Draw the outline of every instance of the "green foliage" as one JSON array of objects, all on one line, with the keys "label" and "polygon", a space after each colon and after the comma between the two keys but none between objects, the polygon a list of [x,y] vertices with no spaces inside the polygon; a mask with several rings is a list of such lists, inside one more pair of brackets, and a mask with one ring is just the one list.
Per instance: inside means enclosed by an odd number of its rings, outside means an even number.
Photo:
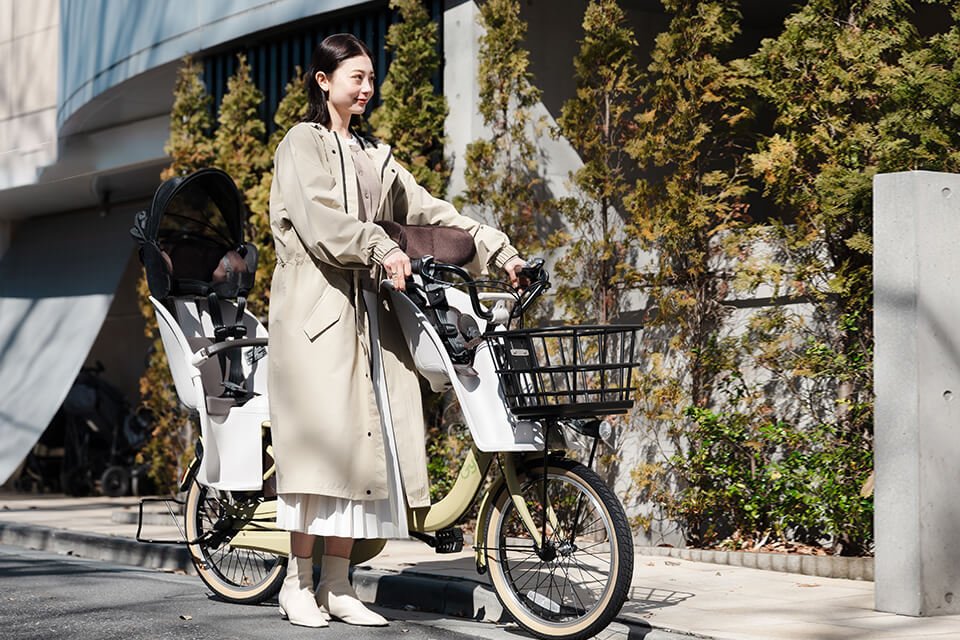
[{"label": "green foliage", "polygon": [[[815,308],[811,319],[773,327],[772,336],[784,348],[767,362],[776,379],[808,396],[793,409],[831,426],[849,447],[834,452],[852,461],[871,454],[873,422],[872,179],[878,172],[908,169],[929,159],[929,148],[918,141],[932,142],[930,114],[915,113],[917,86],[930,81],[916,64],[928,56],[912,23],[910,3],[901,1],[847,2],[818,0],[809,2],[788,19],[779,38],[765,41],[744,66],[759,95],[775,112],[774,133],[761,140],[758,152],[751,157],[754,173],[763,180],[766,193],[793,219],[793,225],[777,225],[772,239],[789,258],[791,268],[777,285],[782,290],[806,296]],[[838,497],[831,506],[842,511],[857,506]],[[793,423],[802,419],[803,414],[787,418]]]},{"label": "green foliage", "polygon": [[[758,53],[747,61],[724,62],[721,56],[738,33],[737,2],[663,2],[673,16],[668,31],[658,35],[630,154],[658,179],[640,181],[633,204],[635,229],[645,246],[657,254],[656,269],[647,276],[655,315],[648,333],[649,346],[657,349],[639,382],[648,420],[664,426],[677,451],[665,465],[649,467],[634,475],[634,483],[682,525],[695,544],[716,545],[735,540],[786,539],[828,544],[836,551],[860,553],[870,547],[872,505],[858,493],[870,470],[870,434],[861,427],[869,418],[870,344],[868,309],[864,304],[835,306],[844,294],[869,298],[870,283],[863,270],[847,269],[855,252],[869,265],[869,227],[848,220],[869,220],[870,181],[876,170],[845,172],[837,169],[845,162],[853,166],[871,138],[867,104],[856,126],[836,133],[838,163],[824,162],[828,154],[805,158],[814,148],[823,150],[830,132],[847,121],[843,115],[824,125],[826,114],[856,109],[856,96],[868,103],[880,95],[861,88],[845,94],[836,87],[853,82],[851,70],[864,63],[863,78],[882,76],[883,55],[834,38],[822,15],[824,2],[810,2],[789,20],[779,41],[765,41]],[[816,306],[811,320],[779,305],[751,315],[745,335],[732,335],[725,302],[737,285],[748,290],[769,283],[778,295],[810,295]],[[764,179],[767,194],[798,221],[796,225],[752,226],[746,214],[750,172]],[[754,102],[764,99],[775,112],[777,132],[760,143],[762,152],[751,157]],[[890,44],[891,32],[866,38],[882,49]],[[796,24],[807,24],[809,41],[794,42]],[[842,32],[852,3],[848,7],[830,23]],[[843,260],[831,260],[831,245],[845,252]],[[862,207],[865,216],[842,213],[849,206]],[[848,335],[854,348],[845,348],[841,336]],[[851,57],[828,65],[832,55]],[[759,242],[766,255],[752,255]]]},{"label": "green foliage", "polygon": [[656,350],[667,355],[673,363],[651,390],[661,401],[657,413],[662,413],[664,404],[673,405],[669,420],[682,421],[683,406],[709,406],[718,377],[731,365],[720,335],[727,312],[722,304],[730,289],[730,264],[742,249],[735,232],[745,225],[748,188],[741,149],[752,114],[745,104],[745,83],[734,67],[719,58],[740,30],[737,2],[727,0],[707,2],[663,2],[674,13],[667,31],[657,36],[641,100],[641,112],[636,118],[636,134],[626,148],[643,170],[658,177],[638,180],[634,196],[628,202],[633,214],[634,232],[643,247],[656,253],[656,269],[645,275],[655,313],[649,334],[661,342]]},{"label": "green foliage", "polygon": [[884,153],[883,170],[933,170],[951,172],[960,172],[960,61],[960,5],[954,2],[933,2],[950,8],[952,23],[946,31],[933,35],[920,46],[905,53],[895,71],[896,79],[890,98],[897,107],[880,121],[880,130],[887,137],[896,138]]},{"label": "green foliage", "polygon": [[899,140],[882,132],[884,116],[897,111],[893,96],[900,81],[899,59],[918,42],[916,33],[909,21],[910,3],[897,0],[855,3],[817,0],[809,3],[788,19],[779,38],[765,41],[758,52],[750,58],[747,69],[759,94],[776,110],[775,133],[760,142],[760,150],[752,158],[755,173],[763,179],[767,193],[795,219],[795,225],[782,228],[785,243],[794,249],[801,291],[838,316],[857,312],[865,323],[857,337],[841,331],[837,348],[865,350],[870,340],[870,317],[872,177],[883,168],[885,156],[898,152]]},{"label": "green foliage", "polygon": [[534,120],[530,110],[540,101],[540,92],[533,84],[529,64],[529,53],[521,46],[527,27],[520,17],[518,0],[490,0],[480,5],[480,18],[486,32],[480,37],[479,60],[479,109],[485,124],[491,131],[491,138],[474,141],[467,146],[465,176],[466,188],[462,196],[456,199],[456,206],[473,205],[482,213],[492,218],[494,223],[510,237],[514,245],[524,254],[534,253],[541,244],[537,223],[546,204],[544,197],[538,197],[537,192],[543,188],[543,180],[537,175],[539,152],[530,129],[545,129],[545,124]]},{"label": "green foliage", "polygon": [[849,555],[866,552],[865,543],[872,538],[873,501],[860,495],[860,490],[872,468],[872,458],[861,437],[844,432],[835,425],[823,424],[799,429],[781,422],[759,422],[744,414],[715,412],[705,409],[692,408],[687,412],[694,424],[692,432],[698,443],[696,449],[672,457],[670,462],[688,485],[674,496],[661,496],[671,514],[679,517],[687,525],[687,536],[695,545],[728,547],[734,540],[757,544],[769,539],[798,541],[809,544],[826,544]]},{"label": "green foliage", "polygon": [[569,318],[578,321],[594,320],[606,324],[624,309],[624,292],[634,285],[635,271],[631,261],[634,237],[626,233],[621,211],[629,188],[625,173],[625,145],[632,131],[632,114],[639,74],[635,59],[636,40],[616,0],[593,0],[587,7],[583,21],[584,37],[574,62],[576,95],[564,104],[559,122],[560,133],[574,145],[584,164],[571,177],[580,197],[565,199],[561,211],[572,233],[556,233],[551,240],[552,246],[565,247],[566,253],[555,265],[555,276],[560,280],[555,297]]},{"label": "green foliage", "polygon": [[210,111],[211,98],[207,94],[201,78],[202,72],[200,65],[187,55],[182,61],[174,88],[174,102],[170,117],[170,136],[164,147],[164,152],[171,157],[171,165],[161,173],[161,180],[187,175],[201,168],[211,166],[214,156],[212,142],[207,133],[212,125]]},{"label": "green foliage", "polygon": [[239,54],[237,72],[228,80],[227,89],[220,106],[214,144],[216,155],[217,165],[233,178],[241,192],[250,200],[248,192],[257,188],[261,177],[271,166],[271,154],[265,146],[266,126],[259,116],[259,108],[264,99],[262,94],[253,83],[249,64],[243,54]]},{"label": "green foliage", "polygon": [[382,100],[380,107],[371,114],[370,121],[374,134],[392,146],[394,157],[409,169],[419,184],[438,197],[443,197],[451,170],[443,155],[444,143],[443,135],[445,119],[448,111],[445,95],[435,93],[432,78],[440,68],[440,58],[437,52],[438,29],[421,0],[391,0],[390,7],[400,13],[401,21],[390,26],[386,38],[387,49],[393,52],[393,60],[380,89]]},{"label": "green foliage", "polygon": [[289,129],[297,123],[304,121],[307,110],[307,95],[303,80],[304,72],[298,64],[295,68],[293,76],[285,86],[284,95],[278,105],[274,118],[276,129],[270,137],[268,145],[268,151],[271,155],[271,165],[272,163],[272,154]]}]

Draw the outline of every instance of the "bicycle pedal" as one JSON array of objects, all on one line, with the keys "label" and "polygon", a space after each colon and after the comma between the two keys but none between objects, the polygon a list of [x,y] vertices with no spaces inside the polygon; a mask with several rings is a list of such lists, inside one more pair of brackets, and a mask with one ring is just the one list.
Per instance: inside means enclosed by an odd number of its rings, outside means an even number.
[{"label": "bicycle pedal", "polygon": [[462,531],[458,528],[448,528],[436,532],[435,545],[435,551],[440,554],[451,553],[457,553],[462,551],[464,542]]}]

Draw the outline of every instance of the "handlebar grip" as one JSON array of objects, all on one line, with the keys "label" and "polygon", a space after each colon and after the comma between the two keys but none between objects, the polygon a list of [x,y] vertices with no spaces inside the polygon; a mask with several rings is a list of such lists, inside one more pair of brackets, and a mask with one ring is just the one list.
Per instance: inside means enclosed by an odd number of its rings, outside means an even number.
[{"label": "handlebar grip", "polygon": [[435,261],[432,255],[426,255],[419,258],[415,258],[410,261],[412,274],[421,274],[425,271],[429,271]]},{"label": "handlebar grip", "polygon": [[518,276],[523,277],[531,281],[536,281],[541,279],[543,271],[544,259],[540,258],[535,258],[528,261],[525,266],[520,269]]}]

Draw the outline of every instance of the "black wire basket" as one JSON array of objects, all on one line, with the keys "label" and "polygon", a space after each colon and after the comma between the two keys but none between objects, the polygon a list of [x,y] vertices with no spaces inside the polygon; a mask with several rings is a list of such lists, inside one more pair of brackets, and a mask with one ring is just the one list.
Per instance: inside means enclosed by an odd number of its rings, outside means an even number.
[{"label": "black wire basket", "polygon": [[642,328],[638,325],[609,325],[605,326],[573,326],[521,329],[489,333],[485,337],[491,347],[508,407],[515,416],[526,418],[584,418],[628,412],[634,404],[632,378],[633,370],[637,365],[637,332]]}]

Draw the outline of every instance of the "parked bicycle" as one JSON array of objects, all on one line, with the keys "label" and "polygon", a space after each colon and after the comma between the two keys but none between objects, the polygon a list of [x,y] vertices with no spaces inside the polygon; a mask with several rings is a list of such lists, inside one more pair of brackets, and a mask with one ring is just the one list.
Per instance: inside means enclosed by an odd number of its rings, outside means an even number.
[{"label": "parked bicycle", "polygon": [[82,368],[50,424],[27,456],[15,485],[19,490],[62,492],[76,497],[99,492],[106,496],[115,497],[137,493],[138,470],[134,463],[135,454],[149,434],[150,418],[146,412],[132,412],[123,394],[103,378],[104,367],[98,360],[94,366]]},{"label": "parked bicycle", "polygon": [[[479,500],[474,546],[477,570],[486,573],[500,601],[521,627],[538,637],[580,639],[594,636],[618,614],[626,598],[633,571],[632,537],[621,502],[591,468],[606,416],[626,412],[633,406],[632,369],[636,366],[637,325],[523,328],[523,315],[550,285],[542,261],[534,261],[522,274],[525,285],[521,292],[502,282],[474,280],[462,267],[426,259],[414,261],[415,272],[402,293],[384,281],[416,367],[434,390],[453,389],[473,440],[450,493],[429,507],[407,510],[411,534],[442,553],[461,551],[464,537],[456,526]],[[266,332],[243,307],[243,287],[234,292],[240,304],[179,288],[174,259],[167,291],[151,289],[164,343],[181,400],[198,411],[203,444],[183,476],[184,538],[200,577],[215,594],[230,602],[253,603],[271,598],[280,588],[289,551],[289,533],[276,528],[275,476],[265,391]],[[593,441],[586,465],[569,457],[564,434],[571,430]],[[238,329],[232,339],[213,340],[219,318],[236,311]],[[384,541],[357,541],[352,561],[361,562],[379,553]],[[163,235],[145,212],[138,237],[146,244]],[[219,364],[216,371],[234,386],[205,387],[203,369]],[[218,401],[230,388],[248,395],[242,402],[233,397],[224,415]],[[160,217],[177,191],[171,188],[150,211]],[[226,200],[214,204],[221,215],[230,209]],[[241,237],[230,237],[226,248],[240,246]],[[500,471],[484,489],[484,482],[494,467]],[[167,253],[160,241],[155,249]],[[213,222],[208,228],[227,228]]]}]

